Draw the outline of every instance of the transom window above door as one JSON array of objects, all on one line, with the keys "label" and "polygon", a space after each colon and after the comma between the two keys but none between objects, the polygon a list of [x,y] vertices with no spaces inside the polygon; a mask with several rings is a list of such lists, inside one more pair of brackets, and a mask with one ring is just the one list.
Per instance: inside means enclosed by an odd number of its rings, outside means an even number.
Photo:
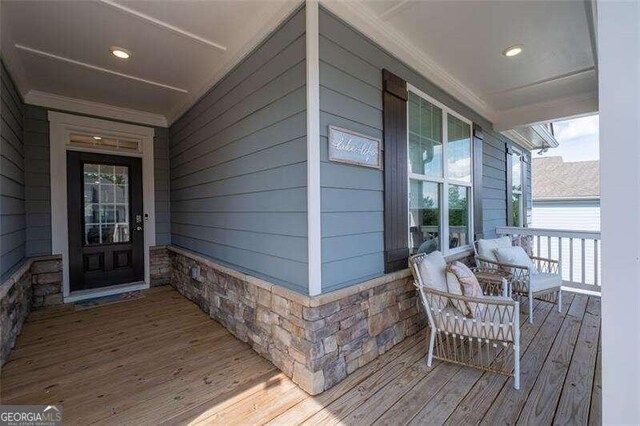
[{"label": "transom window above door", "polygon": [[472,148],[471,137],[473,123],[414,88],[409,87],[408,108],[409,230],[409,246],[411,253],[423,252],[428,253],[436,250],[451,253],[468,248],[472,242],[472,204],[473,197]]},{"label": "transom window above door", "polygon": [[81,148],[98,148],[102,150],[126,152],[141,152],[141,141],[132,139],[120,138],[106,136],[102,136],[98,134],[93,135],[77,133],[71,133],[69,137],[69,145]]}]

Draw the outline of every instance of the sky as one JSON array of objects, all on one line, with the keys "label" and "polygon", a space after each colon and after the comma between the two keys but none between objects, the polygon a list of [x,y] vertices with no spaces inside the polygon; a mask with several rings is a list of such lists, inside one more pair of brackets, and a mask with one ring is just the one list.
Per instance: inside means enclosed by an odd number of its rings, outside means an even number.
[{"label": "sky", "polygon": [[543,157],[562,156],[565,162],[587,161],[599,159],[599,115],[593,115],[591,116],[578,118],[562,121],[554,122],[554,130],[555,136],[559,143],[559,147],[550,149],[545,153],[541,155],[536,151],[533,152],[533,158]]}]

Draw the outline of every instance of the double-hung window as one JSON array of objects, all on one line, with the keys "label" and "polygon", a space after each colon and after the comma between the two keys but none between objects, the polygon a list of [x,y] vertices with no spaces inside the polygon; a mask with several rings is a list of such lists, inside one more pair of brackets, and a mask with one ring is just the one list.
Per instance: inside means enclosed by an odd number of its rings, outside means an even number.
[{"label": "double-hung window", "polygon": [[520,154],[516,152],[511,154],[511,170],[512,216],[511,226],[520,227],[524,226],[524,213],[523,180],[523,170],[524,170],[522,158]]},{"label": "double-hung window", "polygon": [[473,232],[472,208],[473,204],[472,181],[472,122],[409,85],[408,108],[409,231],[409,241],[411,254],[421,252],[427,253],[437,250],[450,253],[463,250],[471,245]]}]

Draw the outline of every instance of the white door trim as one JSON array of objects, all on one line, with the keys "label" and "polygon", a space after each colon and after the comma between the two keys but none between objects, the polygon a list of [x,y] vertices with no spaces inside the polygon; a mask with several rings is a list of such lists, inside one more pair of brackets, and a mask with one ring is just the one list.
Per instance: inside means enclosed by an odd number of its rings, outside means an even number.
[{"label": "white door trim", "polygon": [[[144,288],[150,287],[150,247],[155,246],[155,208],[153,143],[154,129],[152,128],[69,114],[50,111],[48,115],[50,130],[50,163],[51,197],[52,253],[62,255],[63,269],[63,295],[65,302],[74,301],[74,295],[70,293],[69,272],[69,257],[67,207],[67,174],[66,151],[84,151],[142,158],[143,185],[144,233]],[[141,152],[127,152],[102,149],[98,147],[84,148],[69,145],[69,136],[72,131],[105,136],[115,136],[141,139]],[[93,297],[114,292],[105,287],[104,291],[91,292]]]}]

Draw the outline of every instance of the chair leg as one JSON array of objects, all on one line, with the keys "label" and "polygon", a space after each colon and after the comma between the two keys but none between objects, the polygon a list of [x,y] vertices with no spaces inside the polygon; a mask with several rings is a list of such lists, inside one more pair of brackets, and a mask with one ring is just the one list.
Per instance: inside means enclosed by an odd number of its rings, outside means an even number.
[{"label": "chair leg", "polygon": [[427,366],[430,367],[432,366],[433,352],[435,340],[435,334],[436,332],[432,328],[430,332],[430,336],[429,349],[427,357]]},{"label": "chair leg", "polygon": [[557,298],[558,312],[562,312],[562,291],[560,288],[558,291]]},{"label": "chair leg", "polygon": [[520,388],[520,348],[518,343],[514,348],[514,389],[519,390]]},{"label": "chair leg", "polygon": [[533,298],[531,293],[530,292],[528,298],[529,316],[529,320],[528,318],[529,323],[533,323]]}]

